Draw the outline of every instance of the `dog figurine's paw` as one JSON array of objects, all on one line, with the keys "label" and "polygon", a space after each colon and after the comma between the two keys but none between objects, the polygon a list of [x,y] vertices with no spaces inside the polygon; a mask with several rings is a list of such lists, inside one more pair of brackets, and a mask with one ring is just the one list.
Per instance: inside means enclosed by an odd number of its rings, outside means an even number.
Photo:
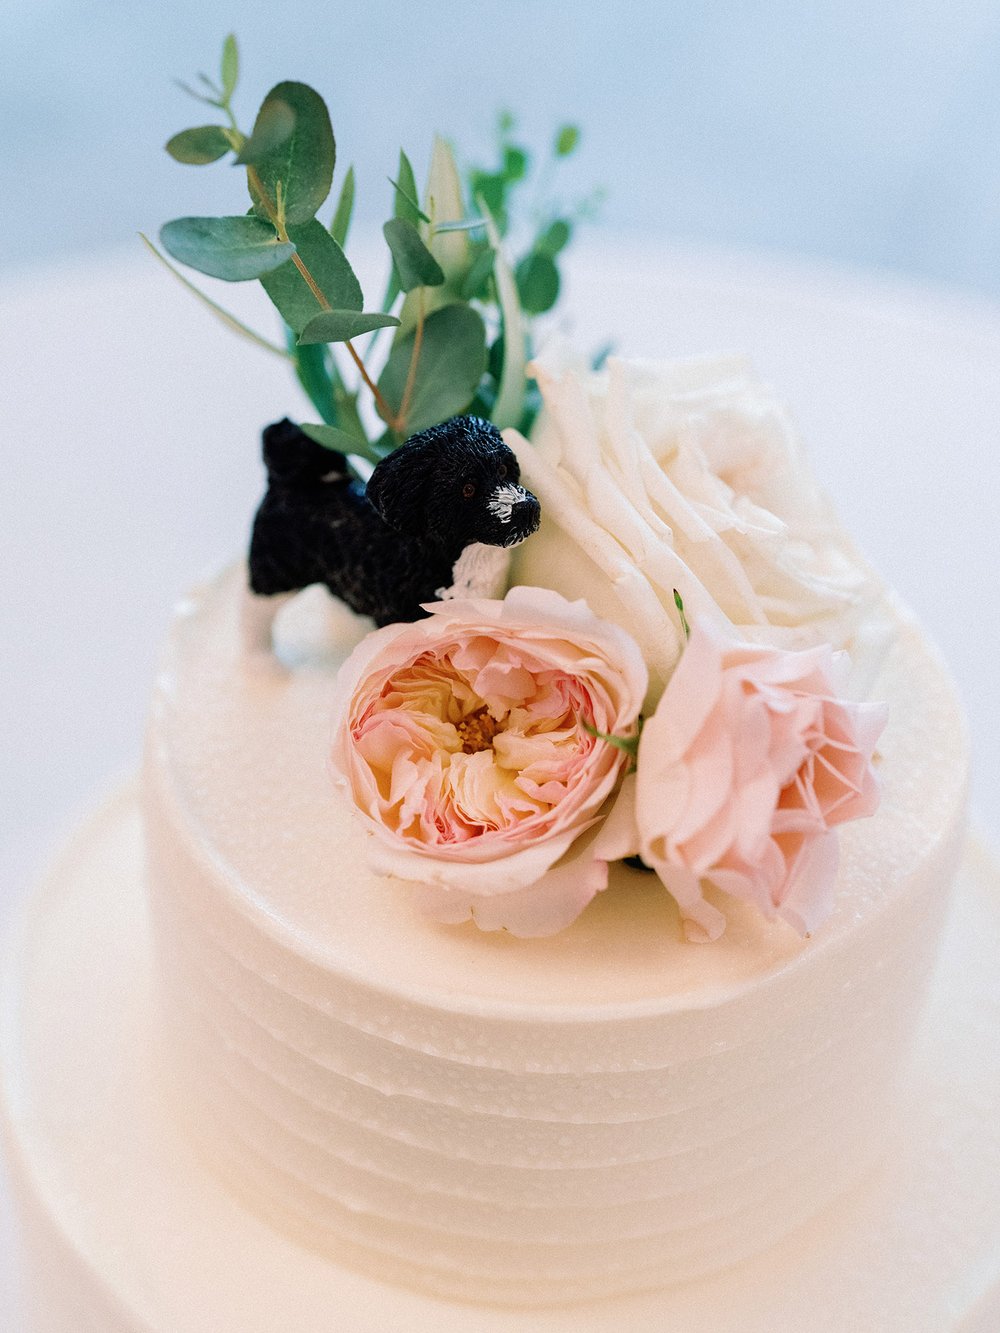
[{"label": "dog figurine's paw", "polygon": [[245,587],[239,611],[239,627],[241,658],[249,670],[262,671],[268,663],[270,672],[285,670],[274,653],[274,625],[278,612],[296,594],[288,593],[265,596],[254,593]]}]

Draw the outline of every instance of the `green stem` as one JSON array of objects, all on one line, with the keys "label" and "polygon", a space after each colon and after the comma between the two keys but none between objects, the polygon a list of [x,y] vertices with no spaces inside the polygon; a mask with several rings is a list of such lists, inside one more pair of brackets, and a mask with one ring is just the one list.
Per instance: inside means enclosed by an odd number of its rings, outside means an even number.
[{"label": "green stem", "polygon": [[140,238],[151,254],[184,286],[197,297],[220,319],[233,330],[269,352],[286,359],[290,359],[290,353],[248,327],[210,298],[168,261],[144,234],[139,232]]},{"label": "green stem", "polygon": [[[248,178],[260,199],[280,241],[291,243],[280,208],[276,208],[269,199],[254,165],[247,165]],[[345,345],[363,380],[371,392],[381,413],[387,421],[394,421],[392,410],[376,384],[371,378],[362,360],[351,341],[347,340]],[[290,258],[323,312],[333,308],[296,250]]]},{"label": "green stem", "polygon": [[422,346],[425,320],[425,287],[419,287],[417,300],[418,307],[413,346],[404,389],[398,414],[394,420],[389,423],[391,428],[398,434],[402,434],[411,404],[419,358]]}]

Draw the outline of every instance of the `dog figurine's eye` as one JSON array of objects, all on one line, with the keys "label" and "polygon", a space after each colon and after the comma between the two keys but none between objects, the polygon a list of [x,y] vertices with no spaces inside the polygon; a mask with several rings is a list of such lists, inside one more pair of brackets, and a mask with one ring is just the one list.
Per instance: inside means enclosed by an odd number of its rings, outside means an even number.
[{"label": "dog figurine's eye", "polygon": [[476,485],[472,482],[467,482],[463,487],[462,494],[465,499],[470,499],[474,497],[476,493]]},{"label": "dog figurine's eye", "polygon": [[497,468],[497,475],[500,480],[504,480],[507,476],[507,469],[506,465],[502,464]]}]

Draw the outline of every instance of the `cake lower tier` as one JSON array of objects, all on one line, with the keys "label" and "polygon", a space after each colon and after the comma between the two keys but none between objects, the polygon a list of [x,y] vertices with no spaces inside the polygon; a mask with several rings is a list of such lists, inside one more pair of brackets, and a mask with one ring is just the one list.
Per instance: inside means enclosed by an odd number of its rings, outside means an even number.
[{"label": "cake lower tier", "polygon": [[729,924],[714,945],[687,943],[673,905],[656,878],[623,868],[570,930],[544,941],[430,923],[414,906],[411,886],[372,874],[365,864],[364,835],[337,799],[325,768],[333,671],[349,643],[342,622],[320,650],[334,605],[315,589],[279,634],[299,641],[295,669],[263,672],[242,660],[238,621],[244,573],[239,567],[197,591],[175,623],[153,706],[143,796],[161,1014],[174,1108],[228,1187],[268,1221],[339,1262],[451,1298],[539,1306],[684,1282],[747,1258],[816,1214],[868,1172],[895,1131],[895,1090],[924,997],[961,841],[967,766],[962,719],[947,675],[915,625],[900,613],[895,644],[876,688],[892,710],[878,762],[885,792],[878,816],[844,829],[834,917],[808,942],[733,900],[716,899]]},{"label": "cake lower tier", "polygon": [[450,1303],[366,1278],[298,1244],[237,1202],[197,1153],[173,1116],[153,995],[153,964],[142,876],[141,836],[133,792],[125,792],[81,831],[25,910],[6,973],[2,1015],[3,1122],[23,1232],[28,1304],[24,1325],[7,1310],[5,1326],[41,1333],[384,1333],[602,1333],[626,1327],[636,1333],[961,1333],[994,1333],[1000,1325],[1000,877],[1000,868],[973,844],[967,851],[927,1009],[918,1034],[892,1148],[880,1170],[766,1253],[709,1279],[608,1301],[522,1312]]}]

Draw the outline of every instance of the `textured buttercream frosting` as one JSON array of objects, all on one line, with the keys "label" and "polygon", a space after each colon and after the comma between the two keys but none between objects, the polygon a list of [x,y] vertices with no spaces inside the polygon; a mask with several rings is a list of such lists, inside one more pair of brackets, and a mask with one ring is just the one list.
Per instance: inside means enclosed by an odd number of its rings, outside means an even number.
[{"label": "textured buttercream frosting", "polygon": [[295,669],[268,673],[241,660],[238,615],[244,572],[239,567],[195,594],[178,615],[156,693],[149,740],[144,800],[162,1013],[178,1107],[205,1156],[262,1215],[335,1257],[393,1280],[472,1300],[544,1303],[651,1287],[718,1269],[766,1246],[820,1208],[870,1166],[891,1123],[892,1090],[922,998],[948,894],[962,820],[967,762],[960,712],[938,661],[905,615],[875,688],[892,710],[881,748],[882,806],[876,818],[844,829],[835,916],[811,941],[718,897],[729,923],[721,941],[701,946],[685,942],[676,911],[656,879],[624,868],[572,928],[546,941],[437,925],[416,912],[405,884],[367,871],[361,829],[335,798],[326,769],[332,675],[356,631],[313,591],[289,610],[285,652]]}]

